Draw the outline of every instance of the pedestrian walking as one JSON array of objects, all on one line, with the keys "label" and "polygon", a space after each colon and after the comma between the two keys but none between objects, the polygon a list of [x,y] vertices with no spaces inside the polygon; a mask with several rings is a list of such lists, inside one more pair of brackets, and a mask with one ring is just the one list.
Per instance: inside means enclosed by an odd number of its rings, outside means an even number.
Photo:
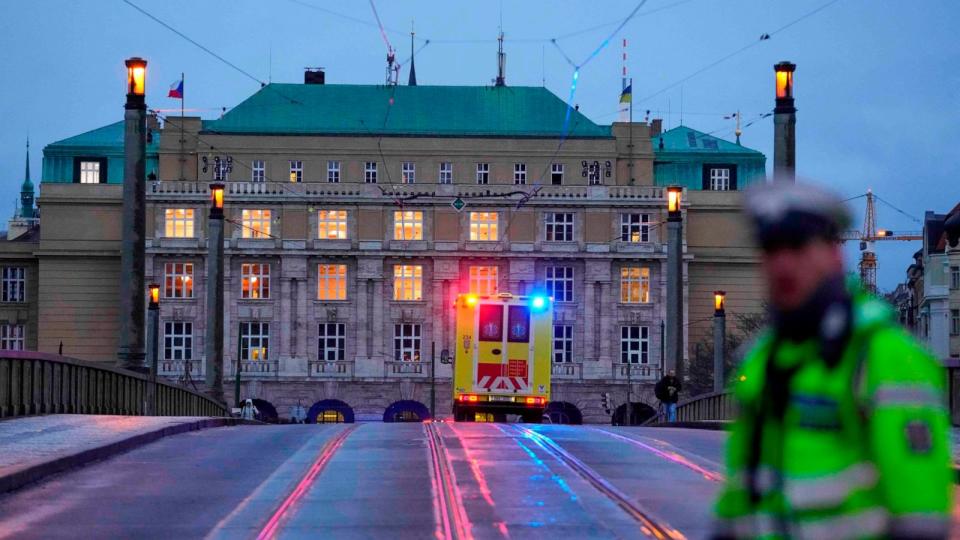
[{"label": "pedestrian walking", "polygon": [[771,326],[758,340],[740,368],[733,390],[740,412],[729,437],[726,482],[716,505],[717,525],[715,538],[947,538],[953,489],[948,446],[948,418],[944,400],[945,380],[944,368],[895,323],[890,306],[845,279],[840,233],[851,225],[848,210],[837,196],[809,185],[781,182],[761,186],[746,193],[746,210],[761,249],[761,267],[771,306]]},{"label": "pedestrian walking", "polygon": [[671,369],[667,373],[654,387],[655,396],[660,402],[667,422],[676,422],[676,409],[679,398],[679,394],[682,387],[680,380],[677,378],[675,370]]},{"label": "pedestrian walking", "polygon": [[241,419],[253,420],[258,418],[259,411],[253,403],[252,399],[248,398],[245,401],[243,406],[241,410]]}]

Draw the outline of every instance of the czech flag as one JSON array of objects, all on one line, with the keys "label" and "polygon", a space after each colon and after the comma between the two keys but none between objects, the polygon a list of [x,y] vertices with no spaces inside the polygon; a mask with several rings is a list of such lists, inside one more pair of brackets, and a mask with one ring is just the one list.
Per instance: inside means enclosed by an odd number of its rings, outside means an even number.
[{"label": "czech flag", "polygon": [[620,97],[620,103],[630,103],[632,100],[632,83],[625,88],[623,90]]},{"label": "czech flag", "polygon": [[177,81],[172,84],[168,93],[169,98],[183,99],[183,78]]}]

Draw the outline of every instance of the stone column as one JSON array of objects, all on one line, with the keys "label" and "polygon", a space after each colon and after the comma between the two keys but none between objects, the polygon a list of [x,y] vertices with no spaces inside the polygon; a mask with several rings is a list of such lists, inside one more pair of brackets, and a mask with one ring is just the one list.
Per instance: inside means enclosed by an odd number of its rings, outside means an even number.
[{"label": "stone column", "polygon": [[206,289],[205,368],[205,380],[212,398],[218,401],[223,400],[224,350],[224,291],[223,228],[224,222],[222,208],[212,207],[208,218],[208,251],[205,263],[207,274],[205,285]]}]

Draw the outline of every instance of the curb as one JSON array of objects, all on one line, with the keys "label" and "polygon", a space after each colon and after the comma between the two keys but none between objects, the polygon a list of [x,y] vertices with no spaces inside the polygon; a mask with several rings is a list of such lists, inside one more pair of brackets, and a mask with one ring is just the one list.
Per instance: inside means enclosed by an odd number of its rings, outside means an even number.
[{"label": "curb", "polygon": [[168,436],[209,428],[240,425],[251,423],[240,419],[223,417],[225,418],[212,418],[169,426],[154,431],[143,433],[102,446],[84,450],[74,454],[59,457],[46,462],[30,465],[0,477],[0,494],[16,490],[26,485],[40,481],[52,475],[126,452]]}]

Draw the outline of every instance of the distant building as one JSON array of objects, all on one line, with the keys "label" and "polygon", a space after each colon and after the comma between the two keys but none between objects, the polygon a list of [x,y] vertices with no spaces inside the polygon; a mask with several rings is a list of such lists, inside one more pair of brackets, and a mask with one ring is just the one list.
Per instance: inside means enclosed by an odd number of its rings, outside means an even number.
[{"label": "distant building", "polygon": [[[295,404],[344,402],[361,418],[375,418],[397,400],[428,401],[431,351],[454,350],[452,303],[457,294],[546,291],[555,298],[553,399],[574,405],[588,421],[606,421],[599,392],[610,391],[623,404],[629,379],[635,401],[653,407],[652,384],[661,374],[665,287],[665,185],[684,184],[687,345],[709,337],[713,290],[728,291],[728,311],[748,313],[762,309],[756,257],[740,208],[740,188],[763,179],[764,155],[682,126],[660,134],[659,122],[598,125],[542,87],[505,87],[324,85],[316,75],[303,84],[269,84],[217,120],[170,117],[161,125],[151,117],[148,151],[147,279],[161,283],[161,374],[174,379],[203,379],[206,228],[210,181],[226,181],[225,306],[225,375],[232,380],[239,365],[244,395],[270,401],[284,418]],[[36,306],[25,346],[73,356],[115,362],[124,125],[116,123],[46,146],[40,201],[42,234],[27,257],[35,267]],[[436,363],[438,412],[450,411],[450,366]]]}]

